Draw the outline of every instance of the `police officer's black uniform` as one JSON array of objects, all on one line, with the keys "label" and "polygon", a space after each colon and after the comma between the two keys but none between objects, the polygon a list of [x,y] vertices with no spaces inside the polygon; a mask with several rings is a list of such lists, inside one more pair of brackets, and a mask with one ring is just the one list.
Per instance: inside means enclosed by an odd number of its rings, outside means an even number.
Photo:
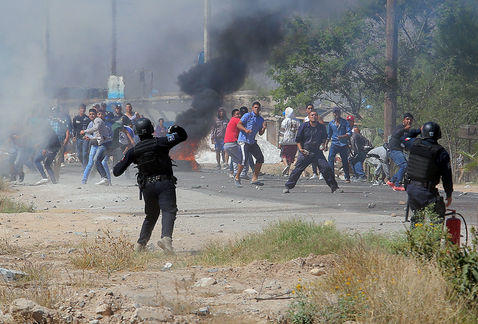
[{"label": "police officer's black uniform", "polygon": [[[437,141],[441,136],[441,131],[439,125],[432,122],[428,122],[422,127],[421,136],[415,139],[409,147],[410,152],[407,171],[407,184],[406,189],[408,196],[409,205],[412,211],[419,211],[431,204],[435,204],[435,211],[439,217],[443,220],[446,209],[445,204],[436,187],[439,183],[441,177],[447,200],[451,198],[453,190],[452,173],[450,163],[450,157],[448,153]],[[415,215],[411,220],[413,225],[417,220]]]},{"label": "police officer's black uniform", "polygon": [[[116,176],[120,176],[127,168],[132,163],[137,164],[138,172],[138,183],[145,202],[145,211],[146,217],[143,223],[140,236],[137,242],[140,246],[144,247],[150,239],[152,231],[156,223],[161,209],[162,212],[162,229],[161,238],[167,239],[171,242],[172,234],[177,211],[175,185],[177,180],[173,175],[172,166],[172,162],[169,156],[169,151],[171,148],[187,139],[187,134],[185,130],[178,126],[171,126],[166,137],[153,138],[154,129],[150,120],[146,118],[139,118],[135,125],[135,131],[142,140],[132,148],[127,151],[123,159],[114,166],[113,173]],[[163,248],[160,241],[158,244]]]}]

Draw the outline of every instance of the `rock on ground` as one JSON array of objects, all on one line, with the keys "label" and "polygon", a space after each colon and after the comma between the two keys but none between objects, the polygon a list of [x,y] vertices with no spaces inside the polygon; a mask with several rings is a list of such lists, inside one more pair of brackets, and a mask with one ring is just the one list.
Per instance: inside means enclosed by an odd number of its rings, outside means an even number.
[{"label": "rock on ground", "polygon": [[20,298],[13,301],[9,311],[16,322],[28,322],[32,321],[35,323],[41,323],[39,324],[48,323],[53,323],[56,315],[54,311],[45,307],[41,306],[30,300],[24,298]]}]

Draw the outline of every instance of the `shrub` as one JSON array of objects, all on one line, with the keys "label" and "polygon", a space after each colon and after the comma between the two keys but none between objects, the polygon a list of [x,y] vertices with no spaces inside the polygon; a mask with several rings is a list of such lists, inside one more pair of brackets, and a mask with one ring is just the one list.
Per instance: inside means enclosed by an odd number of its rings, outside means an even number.
[{"label": "shrub", "polygon": [[207,245],[200,255],[196,257],[195,261],[199,263],[211,265],[238,264],[244,264],[249,263],[255,260],[286,261],[299,257],[304,257],[312,253],[318,255],[330,254],[339,250],[348,245],[352,244],[353,240],[351,236],[341,233],[332,225],[323,225],[293,220],[280,222],[266,227],[262,232],[250,234],[241,239],[225,243],[214,242]]},{"label": "shrub", "polygon": [[7,197],[0,197],[0,213],[17,213],[30,212],[34,212],[34,208],[32,204],[28,205],[27,205],[23,203],[14,201]]},{"label": "shrub", "polygon": [[[338,258],[337,265],[332,274],[326,279],[318,282],[311,293],[315,305],[326,305],[319,310],[317,320],[321,321],[342,323],[347,320],[352,320],[360,322],[385,323],[433,323],[453,323],[461,321],[460,315],[463,311],[463,307],[460,303],[451,301],[454,296],[453,289],[447,282],[440,270],[433,262],[423,263],[417,260],[400,255],[393,255],[380,250],[371,249],[362,244],[342,252]],[[335,299],[328,297],[323,291],[335,295]]]},{"label": "shrub", "polygon": [[85,239],[80,245],[79,252],[71,257],[71,261],[78,269],[94,269],[107,272],[109,274],[113,272],[125,269],[136,270],[144,269],[147,261],[153,258],[153,254],[146,252],[135,252],[133,243],[123,234],[115,236],[106,229],[92,241]]}]

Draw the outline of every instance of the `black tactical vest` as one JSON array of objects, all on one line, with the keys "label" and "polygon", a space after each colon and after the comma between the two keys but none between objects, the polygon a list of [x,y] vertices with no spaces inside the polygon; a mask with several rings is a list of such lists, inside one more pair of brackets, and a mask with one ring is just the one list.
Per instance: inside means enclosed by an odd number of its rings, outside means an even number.
[{"label": "black tactical vest", "polygon": [[434,144],[430,143],[424,144],[423,139],[417,138],[414,142],[410,149],[410,152],[407,170],[407,175],[410,180],[423,182],[427,182],[434,186],[438,184],[440,180],[440,170],[436,163],[436,159],[439,152],[442,148],[442,146],[438,144]]},{"label": "black tactical vest", "polygon": [[168,175],[172,176],[172,162],[169,156],[169,148],[158,145],[156,138],[143,140],[136,144],[134,148],[134,161],[137,165],[139,176],[148,177],[160,175]]}]

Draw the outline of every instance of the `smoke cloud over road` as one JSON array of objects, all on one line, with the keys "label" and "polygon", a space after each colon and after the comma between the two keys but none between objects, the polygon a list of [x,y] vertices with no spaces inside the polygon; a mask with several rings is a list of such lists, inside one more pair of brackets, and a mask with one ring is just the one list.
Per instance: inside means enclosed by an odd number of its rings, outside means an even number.
[{"label": "smoke cloud over road", "polygon": [[211,46],[212,58],[205,64],[193,66],[190,70],[180,75],[178,80],[181,90],[193,97],[193,103],[190,109],[178,115],[176,119],[177,123],[186,127],[192,141],[197,142],[207,136],[213,124],[217,110],[222,104],[224,96],[240,89],[251,70],[265,63],[269,57],[273,48],[282,42],[284,34],[283,25],[288,17],[295,14],[312,14],[319,18],[343,9],[351,1],[344,1],[339,4],[329,1],[314,1],[310,0],[290,1],[261,1],[243,0],[233,4],[216,22],[211,29]]}]

